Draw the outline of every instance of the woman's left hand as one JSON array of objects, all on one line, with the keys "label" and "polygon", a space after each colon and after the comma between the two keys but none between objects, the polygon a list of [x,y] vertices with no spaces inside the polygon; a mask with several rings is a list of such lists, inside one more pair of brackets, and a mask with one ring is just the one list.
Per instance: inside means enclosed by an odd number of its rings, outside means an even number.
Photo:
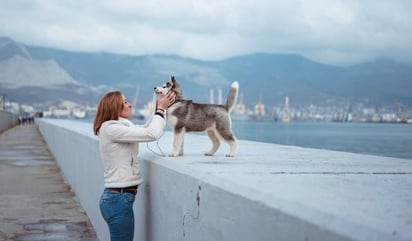
[{"label": "woman's left hand", "polygon": [[169,91],[166,95],[162,96],[159,97],[157,103],[157,108],[161,108],[161,109],[165,110],[171,105],[175,102],[176,98],[176,93],[173,91]]}]

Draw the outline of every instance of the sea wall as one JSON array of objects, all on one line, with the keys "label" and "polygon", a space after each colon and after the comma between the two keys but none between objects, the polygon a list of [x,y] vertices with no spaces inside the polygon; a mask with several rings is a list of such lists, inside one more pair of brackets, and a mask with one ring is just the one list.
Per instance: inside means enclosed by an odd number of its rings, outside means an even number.
[{"label": "sea wall", "polygon": [[[235,240],[240,241],[263,240],[412,240],[412,160],[399,159],[279,145],[239,140],[237,157],[231,158],[223,157],[229,147],[224,143],[213,157],[202,156],[212,145],[205,135],[185,135],[185,156],[173,158],[161,155],[171,152],[173,134],[167,130],[159,141],[140,144],[139,156],[145,182],[139,188],[134,209],[136,221],[135,240],[163,241],[196,240]],[[38,119],[37,123],[44,138],[60,166],[65,177],[85,210],[101,240],[109,240],[107,227],[102,218],[98,207],[99,197],[103,189],[103,168],[98,149],[98,139],[92,134],[92,124],[66,120]]]},{"label": "sea wall", "polygon": [[18,124],[18,117],[14,114],[8,112],[0,111],[0,132],[1,132],[14,126]]}]

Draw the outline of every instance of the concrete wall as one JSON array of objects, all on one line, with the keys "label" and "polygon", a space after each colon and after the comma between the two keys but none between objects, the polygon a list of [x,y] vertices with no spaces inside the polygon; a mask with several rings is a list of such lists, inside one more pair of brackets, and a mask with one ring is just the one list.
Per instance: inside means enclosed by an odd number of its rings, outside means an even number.
[{"label": "concrete wall", "polygon": [[14,126],[18,124],[18,117],[15,115],[11,113],[7,112],[0,111],[0,132],[1,132]]},{"label": "concrete wall", "polygon": [[[261,240],[407,240],[412,240],[412,160],[380,157],[244,141],[238,141],[238,155],[234,158],[223,157],[228,148],[224,143],[214,157],[206,157],[201,154],[210,148],[210,144],[205,136],[187,135],[185,142],[185,156],[174,158],[160,156],[161,152],[170,153],[173,136],[169,131],[157,142],[140,144],[140,157],[145,183],[140,186],[134,207],[136,220],[135,240],[163,241],[196,240],[234,240],[238,241]],[[103,169],[98,150],[98,141],[92,132],[92,124],[73,121],[41,119],[37,121],[41,132],[70,184],[88,215],[100,239],[109,240],[108,231],[98,207],[98,201],[103,188]]]}]

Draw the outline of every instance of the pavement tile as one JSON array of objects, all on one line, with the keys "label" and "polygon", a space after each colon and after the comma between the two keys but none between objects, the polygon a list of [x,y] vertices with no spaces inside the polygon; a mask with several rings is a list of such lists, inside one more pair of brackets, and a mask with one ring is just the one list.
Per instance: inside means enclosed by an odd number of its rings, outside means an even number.
[{"label": "pavement tile", "polygon": [[0,135],[0,241],[51,240],[62,241],[66,240],[91,241],[99,240],[86,214],[65,180],[56,161],[49,151],[47,146],[35,123],[31,125],[20,125],[3,132]]}]

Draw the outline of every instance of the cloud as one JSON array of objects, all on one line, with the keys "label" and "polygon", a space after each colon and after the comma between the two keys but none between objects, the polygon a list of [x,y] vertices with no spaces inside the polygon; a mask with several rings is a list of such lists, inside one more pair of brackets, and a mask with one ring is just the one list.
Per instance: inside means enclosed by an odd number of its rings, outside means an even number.
[{"label": "cloud", "polygon": [[80,51],[107,51],[135,55],[165,53],[207,60],[216,60],[238,55],[256,52],[283,53],[297,53],[324,63],[344,65],[379,58],[389,58],[408,63],[412,63],[412,17],[409,13],[412,9],[412,2],[405,0],[379,1],[331,0],[286,0],[282,1],[262,0],[246,1],[228,0],[224,1],[212,0],[150,0],[146,1],[124,0],[113,1],[109,0],[96,1],[88,0],[61,1],[47,0],[27,1],[23,0],[0,1],[0,35],[7,36],[24,43]]}]

